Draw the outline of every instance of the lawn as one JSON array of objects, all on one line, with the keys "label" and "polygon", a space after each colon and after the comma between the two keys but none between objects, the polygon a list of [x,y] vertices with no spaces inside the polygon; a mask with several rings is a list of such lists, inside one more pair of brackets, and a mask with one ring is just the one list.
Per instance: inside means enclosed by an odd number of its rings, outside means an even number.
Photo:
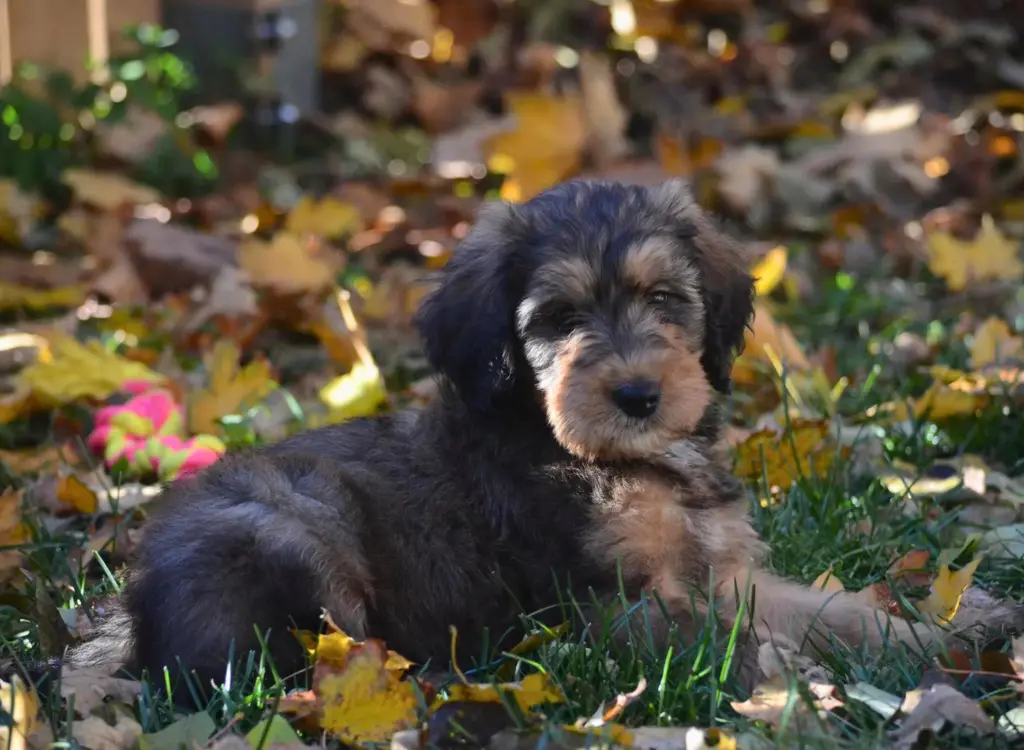
[{"label": "lawn", "polygon": [[[260,124],[251,91],[231,101],[191,102],[195,80],[160,33],[144,34],[137,56],[113,61],[107,83],[77,88],[58,75],[27,69],[0,92],[0,689],[11,747],[37,749],[58,742],[95,750],[337,745],[347,740],[501,747],[582,746],[600,736],[631,747],[1012,747],[1024,725],[1024,639],[928,656],[898,647],[873,657],[843,647],[802,656],[762,651],[763,676],[752,697],[740,689],[729,665],[736,634],[712,620],[694,640],[653,655],[642,641],[624,653],[565,630],[538,632],[512,652],[489,654],[484,666],[386,665],[386,643],[355,643],[340,633],[308,634],[316,665],[309,690],[288,692],[265,654],[250,654],[220,685],[190,685],[195,711],[175,709],[159,677],[68,672],[53,661],[89,633],[109,596],[115,596],[158,486],[229,451],[277,440],[295,430],[427,403],[434,392],[410,321],[430,272],[444,265],[484,200],[525,199],[566,178],[582,176],[650,183],[679,174],[747,249],[758,287],[756,316],[733,374],[729,441],[773,570],[807,584],[856,592],[896,616],[952,617],[968,587],[1024,601],[1024,267],[1022,263],[1024,94],[1018,33],[997,11],[924,3],[896,10],[865,1],[800,10],[781,4],[580,2],[511,3],[508,14],[471,13],[458,25],[443,1],[425,53],[398,36],[372,36],[351,3],[330,25],[329,81],[352,98],[296,123]],[[482,63],[468,53],[507,44],[516,61]]]}]

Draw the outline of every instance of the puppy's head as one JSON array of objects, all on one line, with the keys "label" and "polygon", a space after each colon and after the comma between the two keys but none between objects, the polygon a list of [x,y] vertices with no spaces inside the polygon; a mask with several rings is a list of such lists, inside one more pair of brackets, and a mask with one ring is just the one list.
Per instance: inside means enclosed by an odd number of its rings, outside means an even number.
[{"label": "puppy's head", "polygon": [[684,183],[673,180],[655,188],[583,181],[564,183],[521,205],[490,204],[446,267],[440,287],[425,299],[417,319],[431,364],[473,409],[489,410],[521,400],[523,392],[537,391],[557,440],[572,453],[590,459],[642,458],[663,451],[671,442],[692,433],[716,391],[728,392],[731,366],[752,313],[753,280],[746,272],[737,243],[718,232],[694,201]]}]

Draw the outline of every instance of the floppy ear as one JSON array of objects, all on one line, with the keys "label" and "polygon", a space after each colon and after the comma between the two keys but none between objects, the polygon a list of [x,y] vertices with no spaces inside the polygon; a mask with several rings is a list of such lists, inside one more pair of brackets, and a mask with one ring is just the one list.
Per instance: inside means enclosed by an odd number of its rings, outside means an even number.
[{"label": "floppy ear", "polygon": [[722,394],[731,390],[731,373],[733,362],[743,347],[745,330],[753,318],[755,289],[753,277],[748,273],[741,247],[737,241],[719,231],[713,224],[710,216],[697,204],[684,180],[674,179],[652,189],[651,194],[656,206],[671,215],[680,225],[680,230],[692,244],[694,252],[693,260],[699,269],[705,315],[705,329],[703,351],[701,362],[711,385]]},{"label": "floppy ear", "polygon": [[453,254],[441,273],[439,286],[424,298],[415,317],[415,323],[423,340],[427,359],[434,370],[444,376],[467,405],[483,411],[492,408],[496,399],[512,387],[515,375],[515,338],[513,317],[516,300],[512,276],[515,271],[514,254],[519,228],[514,206],[501,201],[482,205],[472,229]]}]

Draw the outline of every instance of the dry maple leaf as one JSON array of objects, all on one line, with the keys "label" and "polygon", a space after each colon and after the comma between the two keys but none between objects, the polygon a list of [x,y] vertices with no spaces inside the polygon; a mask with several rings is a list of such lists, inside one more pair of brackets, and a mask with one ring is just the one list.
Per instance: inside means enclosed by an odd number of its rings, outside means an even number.
[{"label": "dry maple leaf", "polygon": [[974,333],[974,338],[970,347],[972,368],[976,370],[1000,362],[1024,357],[1024,340],[1013,334],[1008,324],[998,318],[990,317],[982,323]]},{"label": "dry maple leaf", "polygon": [[315,668],[313,690],[316,695],[321,727],[347,743],[376,742],[388,741],[395,732],[415,725],[417,721],[418,693],[414,681],[401,681],[387,666],[389,656],[386,648],[380,640],[371,639],[349,647],[340,661],[318,662]]},{"label": "dry maple leaf", "polygon": [[521,91],[508,93],[508,105],[517,122],[515,130],[492,137],[485,142],[484,151],[490,160],[510,162],[515,194],[507,194],[503,187],[503,197],[514,200],[526,200],[573,175],[579,170],[581,152],[587,140],[586,121],[581,99],[577,96],[557,96]]},{"label": "dry maple leaf", "polygon": [[234,343],[229,341],[219,341],[206,359],[206,365],[209,375],[208,387],[204,390],[191,394],[188,407],[189,427],[193,433],[219,434],[223,431],[218,421],[227,415],[240,413],[258,403],[278,386],[272,376],[269,363],[261,359],[254,360],[244,367],[239,366],[240,351]]},{"label": "dry maple leaf", "polygon": [[246,240],[239,249],[239,263],[241,268],[248,273],[250,280],[255,287],[267,288],[284,295],[322,292],[333,285],[336,273],[341,270],[342,264],[340,256],[330,252],[315,242],[306,242],[296,235],[286,232],[279,232],[269,243],[254,239]]},{"label": "dry maple leaf", "polygon": [[971,242],[963,242],[947,232],[938,231],[928,235],[926,246],[929,267],[935,275],[943,278],[951,291],[962,291],[973,283],[989,280],[1019,281],[1024,273],[1024,265],[1019,258],[1019,243],[1005,237],[996,226],[992,216],[985,214],[979,231]]}]

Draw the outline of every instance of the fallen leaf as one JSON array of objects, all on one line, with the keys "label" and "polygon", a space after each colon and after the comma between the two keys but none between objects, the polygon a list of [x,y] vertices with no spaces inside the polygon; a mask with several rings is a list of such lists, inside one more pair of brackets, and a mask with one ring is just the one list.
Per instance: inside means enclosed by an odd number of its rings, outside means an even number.
[{"label": "fallen leaf", "polygon": [[[90,716],[80,721],[73,721],[71,728],[71,735],[80,746],[89,750],[129,750],[141,743],[143,736],[141,727],[136,721],[120,712],[115,712],[116,722],[112,725],[99,716]],[[177,747],[165,746],[164,750],[181,750]]]},{"label": "fallen leaf", "polygon": [[767,296],[782,282],[787,268],[788,252],[786,246],[776,246],[755,264],[750,273],[755,279],[755,289],[758,296]]},{"label": "fallen leaf", "polygon": [[771,364],[773,358],[782,363],[788,371],[802,371],[811,369],[811,364],[789,327],[775,320],[765,304],[758,302],[755,306],[755,314],[750,328],[746,333],[744,353],[736,360],[733,369],[733,377],[740,383],[750,384],[757,380],[759,371],[758,362],[762,365]]},{"label": "fallen leaf", "polygon": [[84,286],[76,286],[47,289],[42,289],[6,283],[0,283],[0,310],[20,310],[41,311],[51,308],[70,308],[79,306],[85,299],[87,291]]},{"label": "fallen leaf", "polygon": [[941,565],[932,585],[931,591],[928,597],[916,605],[921,612],[935,615],[944,623],[949,623],[956,614],[965,591],[972,583],[974,573],[983,558],[980,554],[957,571],[951,571],[948,564]]},{"label": "fallen leaf", "polygon": [[887,720],[893,717],[900,709],[901,701],[899,697],[865,682],[858,682],[847,687],[845,691],[847,699],[862,703]]},{"label": "fallen leaf", "polygon": [[187,748],[202,747],[217,729],[215,723],[207,711],[201,711],[182,718],[159,732],[142,735],[138,740],[140,750],[181,750],[182,747]]},{"label": "fallen leaf", "polygon": [[241,354],[237,346],[232,341],[220,340],[214,347],[212,353],[205,358],[208,375],[207,389],[190,394],[188,409],[189,430],[193,433],[220,434],[224,431],[218,420],[232,414],[239,414],[254,406],[267,396],[278,385],[272,376],[269,363],[262,359],[255,360],[240,368],[239,361]]},{"label": "fallen leaf", "polygon": [[829,423],[825,421],[798,420],[791,423],[791,429],[782,433],[770,428],[753,433],[736,448],[737,458],[736,469],[739,474],[753,481],[765,478],[769,487],[777,487],[785,490],[801,477],[819,476],[828,472],[834,460],[837,449],[829,437]]},{"label": "fallen leaf", "polygon": [[993,364],[1011,359],[1018,359],[1024,356],[1024,340],[1013,334],[1007,323],[995,317],[990,317],[980,325],[976,331],[970,348],[971,356],[971,367],[977,370]]},{"label": "fallen leaf", "polygon": [[300,739],[290,724],[281,715],[275,715],[260,722],[245,735],[250,747],[254,750],[261,748],[269,748],[280,745],[289,746],[303,746]]},{"label": "fallen leaf", "polygon": [[63,182],[71,188],[77,200],[82,203],[93,206],[101,210],[111,212],[125,205],[133,205],[159,203],[162,197],[159,192],[154,189],[135,182],[120,174],[87,169],[68,169],[63,174]]},{"label": "fallen leaf", "polygon": [[349,372],[334,379],[325,385],[320,392],[320,398],[329,408],[328,422],[340,422],[377,413],[382,405],[387,402],[388,396],[383,379],[375,363],[356,362]]},{"label": "fallen leaf", "polygon": [[29,737],[33,732],[38,722],[39,700],[32,686],[27,686],[18,675],[14,674],[9,682],[0,681],[0,707],[10,718],[10,724],[0,725],[0,741],[7,750],[26,750]]},{"label": "fallen leaf", "polygon": [[331,196],[327,196],[318,201],[308,195],[304,195],[289,212],[285,222],[285,229],[296,235],[312,234],[328,239],[334,239],[355,233],[363,229],[363,222],[357,207],[342,202]]},{"label": "fallen leaf", "polygon": [[983,733],[993,732],[995,728],[994,722],[983,710],[977,701],[970,699],[950,685],[938,683],[925,690],[918,689],[907,692],[899,710],[903,716],[899,728],[889,733],[888,737],[895,747],[906,750],[916,745],[921,734],[925,732],[936,733],[948,723],[958,726],[969,726]]},{"label": "fallen leaf", "polygon": [[552,681],[552,677],[545,673],[532,673],[519,682],[493,684],[455,684],[450,687],[448,697],[435,703],[432,710],[447,701],[461,701],[503,703],[502,694],[507,698],[514,700],[522,711],[527,712],[534,706],[549,702],[554,703],[563,703],[565,698],[558,686]]},{"label": "fallen leaf", "polygon": [[62,671],[60,687],[61,695],[79,716],[87,717],[103,705],[108,698],[129,705],[133,704],[141,694],[142,686],[138,681],[119,678],[112,675],[113,668],[96,667],[71,668],[66,666]]},{"label": "fallen leaf", "polygon": [[380,641],[371,639],[348,648],[341,663],[317,662],[314,673],[314,686],[320,718],[320,726],[347,743],[387,741],[397,731],[413,726],[417,722],[418,694],[413,681],[401,681],[387,668],[388,658],[387,648]]},{"label": "fallen leaf", "polygon": [[76,476],[70,474],[60,478],[56,492],[56,497],[60,502],[78,513],[91,514],[95,513],[98,507],[98,496]]},{"label": "fallen leaf", "polygon": [[969,242],[964,242],[944,231],[936,231],[927,236],[926,249],[929,267],[935,275],[944,279],[950,290],[960,292],[976,282],[991,280],[1019,281],[1024,273],[1024,265],[1019,258],[1019,243],[1006,237],[1000,232],[991,216],[986,214],[975,238]]},{"label": "fallen leaf", "polygon": [[61,334],[53,334],[48,337],[50,345],[50,356],[39,360],[22,371],[19,378],[27,383],[36,397],[56,406],[84,399],[105,399],[121,389],[127,381],[143,381],[156,384],[164,382],[165,378],[142,364],[131,361],[104,348],[101,342],[94,339],[82,344],[71,337]]},{"label": "fallen leaf", "polygon": [[581,98],[574,95],[556,96],[521,91],[508,93],[508,106],[517,121],[516,130],[499,134],[485,141],[483,149],[492,167],[500,163],[515,182],[513,188],[503,188],[503,197],[510,200],[528,200],[544,190],[570,177],[579,170],[581,153],[588,136]]},{"label": "fallen leaf", "polygon": [[[30,539],[29,529],[23,522],[21,513],[22,497],[22,491],[7,486],[0,494],[0,547],[22,545]],[[4,580],[10,577],[20,566],[23,556],[23,551],[16,549],[0,549],[0,580]]]},{"label": "fallen leaf", "polygon": [[999,559],[1024,559],[1024,523],[1018,523],[994,528],[982,535],[980,542],[980,549],[990,556]]},{"label": "fallen leaf", "polygon": [[247,272],[254,287],[266,287],[283,295],[323,292],[334,284],[335,276],[342,268],[341,258],[314,242],[306,242],[301,238],[288,232],[279,232],[269,243],[256,239],[249,239],[242,244],[239,250],[239,263],[241,268]]}]

